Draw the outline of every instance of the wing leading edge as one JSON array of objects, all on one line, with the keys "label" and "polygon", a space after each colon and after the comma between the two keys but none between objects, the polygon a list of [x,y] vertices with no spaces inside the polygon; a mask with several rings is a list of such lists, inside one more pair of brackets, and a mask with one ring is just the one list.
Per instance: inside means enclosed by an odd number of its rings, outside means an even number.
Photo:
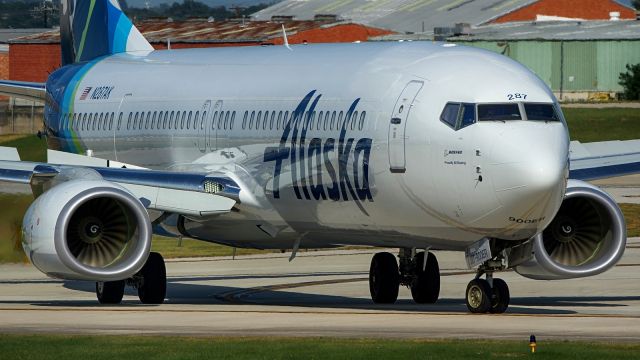
[{"label": "wing leading edge", "polygon": [[600,179],[640,173],[640,140],[630,140],[626,141],[612,141],[588,143],[583,144],[577,141],[571,142],[570,155],[570,178],[584,181]]},{"label": "wing leading edge", "polygon": [[27,82],[18,81],[0,80],[0,94],[10,96],[27,99],[29,100],[44,101],[46,97],[46,92],[45,83]]},{"label": "wing leading edge", "polygon": [[30,185],[35,193],[50,181],[56,182],[79,179],[88,179],[93,180],[100,179],[121,185],[137,197],[146,208],[191,216],[206,216],[230,211],[233,206],[240,201],[240,195],[241,187],[237,181],[231,177],[221,173],[174,172],[142,169],[135,169],[116,167],[69,165],[56,165],[47,163],[27,162],[17,160],[14,152],[7,148],[0,148],[0,181]]}]

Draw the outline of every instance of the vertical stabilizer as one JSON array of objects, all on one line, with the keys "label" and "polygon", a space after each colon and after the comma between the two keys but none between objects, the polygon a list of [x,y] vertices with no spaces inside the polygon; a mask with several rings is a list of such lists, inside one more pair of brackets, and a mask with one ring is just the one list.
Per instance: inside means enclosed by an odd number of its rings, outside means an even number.
[{"label": "vertical stabilizer", "polygon": [[121,10],[118,0],[62,0],[61,27],[62,64],[66,65],[79,62],[89,61],[102,56],[126,52],[147,51],[152,51],[153,48]]}]

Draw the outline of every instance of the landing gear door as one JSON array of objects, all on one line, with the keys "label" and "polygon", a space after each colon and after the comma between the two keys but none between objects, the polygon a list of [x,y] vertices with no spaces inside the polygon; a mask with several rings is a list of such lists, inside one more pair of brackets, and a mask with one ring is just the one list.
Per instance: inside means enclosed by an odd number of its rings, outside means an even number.
[{"label": "landing gear door", "polygon": [[406,134],[406,125],[410,115],[414,100],[423,86],[423,81],[411,81],[406,86],[402,92],[395,105],[390,121],[388,139],[389,144],[388,149],[389,155],[390,171],[394,173],[402,173],[406,172],[405,146]]},{"label": "landing gear door", "polygon": [[209,140],[210,123],[209,119],[211,119],[210,109],[211,107],[211,101],[207,100],[204,104],[201,110],[201,120],[198,131],[199,132],[198,141],[198,147],[201,153],[205,153],[207,150]]}]

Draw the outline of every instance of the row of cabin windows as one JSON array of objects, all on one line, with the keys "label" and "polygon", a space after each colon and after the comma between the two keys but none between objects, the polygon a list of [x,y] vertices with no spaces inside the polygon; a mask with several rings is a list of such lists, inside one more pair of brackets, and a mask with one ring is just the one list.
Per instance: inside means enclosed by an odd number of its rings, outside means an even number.
[{"label": "row of cabin windows", "polygon": [[[117,130],[124,129],[128,130],[157,129],[197,129],[204,130],[207,111],[200,112],[186,111],[152,111],[147,112],[129,112],[125,125],[123,121],[124,113],[119,113],[117,120]],[[321,111],[317,113],[314,111],[310,113],[305,111],[304,117],[307,130],[340,130],[344,124],[346,129],[357,130],[363,130],[366,117],[366,111],[352,113],[351,117],[347,118],[342,111]],[[112,131],[114,127],[114,121],[115,113],[82,113],[64,114],[61,123],[61,130],[67,130],[71,128],[76,131]],[[285,111],[254,111],[250,113],[245,110],[242,123],[242,130],[280,130],[285,128],[287,122],[292,120],[293,112]],[[211,130],[233,130],[237,111],[215,111],[211,123]]]},{"label": "row of cabin windows", "polygon": [[[361,131],[364,127],[366,116],[366,111],[362,111],[360,114],[356,111],[347,119],[343,111],[338,112],[334,111],[319,112],[313,111],[310,115],[308,111],[303,114],[307,130],[341,130],[344,123],[346,129],[356,130],[356,128]],[[249,115],[249,111],[245,111],[242,123],[242,129],[255,130],[277,130],[284,129],[287,123],[291,121],[294,114],[287,111],[272,112],[252,111]]]}]

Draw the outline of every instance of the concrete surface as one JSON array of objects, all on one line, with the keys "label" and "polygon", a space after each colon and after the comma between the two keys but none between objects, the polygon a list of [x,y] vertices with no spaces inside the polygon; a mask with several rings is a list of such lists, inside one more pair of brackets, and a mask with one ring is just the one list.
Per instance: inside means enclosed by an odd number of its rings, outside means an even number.
[{"label": "concrete surface", "polygon": [[467,283],[473,276],[465,266],[462,253],[437,252],[442,274],[441,300],[435,305],[415,305],[407,288],[402,288],[398,304],[385,306],[372,304],[367,281],[369,262],[374,251],[330,251],[301,253],[291,264],[287,253],[226,258],[191,259],[166,262],[169,280],[166,304],[158,306],[140,305],[134,290],[128,288],[124,303],[118,306],[99,306],[95,298],[93,283],[48,279],[29,265],[0,265],[0,333],[60,333],[291,336],[427,338],[496,338],[527,339],[531,333],[540,339],[597,339],[621,341],[639,341],[640,335],[640,239],[631,239],[626,253],[620,264],[610,271],[592,278],[558,281],[536,281],[526,279],[511,271],[499,275],[510,284],[512,303],[507,313],[500,315],[472,315],[467,313],[463,298]]}]

